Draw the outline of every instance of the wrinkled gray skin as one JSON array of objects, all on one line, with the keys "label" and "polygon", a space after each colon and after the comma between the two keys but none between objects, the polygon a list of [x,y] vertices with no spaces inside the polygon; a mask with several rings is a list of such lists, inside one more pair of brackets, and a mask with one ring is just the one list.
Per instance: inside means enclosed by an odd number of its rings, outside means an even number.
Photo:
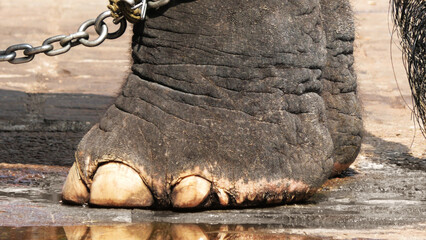
[{"label": "wrinkled gray skin", "polygon": [[[114,104],[109,109],[98,125],[94,126],[79,144],[76,156],[81,169],[83,181],[89,185],[99,164],[111,161],[122,162],[136,169],[154,196],[155,202],[153,208],[167,208],[171,206],[170,194],[176,179],[189,175],[201,176],[212,183],[212,194],[199,208],[209,208],[235,206],[253,206],[292,202],[306,199],[332,175],[348,167],[354,160],[360,149],[362,124],[353,64],[354,25],[349,0],[198,0],[194,1],[173,1],[165,7],[149,12],[147,22],[135,24],[132,47],[134,64],[132,70]],[[230,199],[228,206],[220,206],[215,192],[219,188],[225,189]]]}]

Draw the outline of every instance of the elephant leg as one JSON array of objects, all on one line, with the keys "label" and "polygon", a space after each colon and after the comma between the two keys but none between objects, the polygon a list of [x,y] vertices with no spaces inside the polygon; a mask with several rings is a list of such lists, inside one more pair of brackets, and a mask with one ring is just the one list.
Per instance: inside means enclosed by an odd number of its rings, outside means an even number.
[{"label": "elephant leg", "polygon": [[328,123],[328,128],[331,134],[334,145],[334,166],[332,175],[335,175],[348,168],[354,161],[360,151],[363,126],[361,116],[361,107],[357,95],[357,88],[356,75],[354,71],[353,43],[355,36],[353,15],[349,0],[321,0],[321,10],[323,18],[323,24],[327,40],[327,62],[323,69],[322,77],[323,85],[323,91],[321,95],[326,103]]},{"label": "elephant leg", "polygon": [[88,202],[94,205],[122,207],[147,207],[156,209],[179,208],[212,208],[258,206],[287,203],[307,199],[330,177],[333,166],[333,141],[329,131],[326,105],[321,94],[323,87],[323,70],[327,62],[327,39],[324,31],[320,0],[272,0],[258,1],[236,0],[198,0],[192,1],[173,2],[159,13],[149,12],[147,22],[135,24],[132,46],[134,63],[130,74],[114,104],[82,140],[77,148],[75,168],[64,187],[64,200],[76,203]]}]

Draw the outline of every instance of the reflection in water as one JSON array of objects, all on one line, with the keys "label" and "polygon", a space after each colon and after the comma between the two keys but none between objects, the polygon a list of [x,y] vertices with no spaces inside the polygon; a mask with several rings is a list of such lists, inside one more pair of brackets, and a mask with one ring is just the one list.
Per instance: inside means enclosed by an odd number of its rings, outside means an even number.
[{"label": "reflection in water", "polygon": [[103,225],[77,226],[51,227],[21,227],[17,228],[11,227],[0,227],[0,239],[11,239],[52,240],[115,240],[119,239],[126,240],[205,240],[245,239],[256,240],[282,239],[301,240],[328,239],[330,238],[323,238],[307,236],[268,232],[267,229],[257,226],[227,225],[211,225],[203,224],[199,225],[191,224],[148,223],[140,224],[118,225],[101,226]]}]

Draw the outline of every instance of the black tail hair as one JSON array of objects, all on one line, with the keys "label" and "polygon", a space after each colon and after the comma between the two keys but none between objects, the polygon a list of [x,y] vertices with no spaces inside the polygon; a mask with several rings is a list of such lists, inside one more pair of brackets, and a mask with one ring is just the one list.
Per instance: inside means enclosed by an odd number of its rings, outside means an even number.
[{"label": "black tail hair", "polygon": [[426,0],[390,0],[392,15],[395,27],[400,37],[404,63],[413,97],[414,109],[414,113],[420,126],[422,133],[426,138],[426,55]]}]

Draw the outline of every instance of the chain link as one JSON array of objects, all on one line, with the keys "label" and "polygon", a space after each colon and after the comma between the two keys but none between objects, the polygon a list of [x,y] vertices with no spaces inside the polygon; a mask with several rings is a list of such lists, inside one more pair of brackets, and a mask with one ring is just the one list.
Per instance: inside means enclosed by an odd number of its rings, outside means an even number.
[{"label": "chain link", "polygon": [[15,57],[12,59],[8,60],[9,62],[14,64],[25,63],[31,61],[34,57],[34,55],[29,55],[24,57],[16,58],[16,51],[21,50],[31,49],[32,47],[31,45],[27,44],[16,44],[18,45],[13,45],[9,47],[5,50],[5,54],[7,55],[13,53],[15,53]]},{"label": "chain link", "polygon": [[[145,19],[147,7],[156,9],[169,3],[171,0],[110,0],[109,10],[98,15],[96,19],[90,19],[81,24],[77,32],[67,35],[59,35],[47,38],[42,44],[41,46],[33,47],[29,44],[18,44],[10,46],[5,50],[0,50],[0,62],[8,61],[9,63],[16,64],[29,62],[34,59],[35,55],[43,53],[49,56],[54,56],[66,53],[73,47],[81,44],[87,47],[94,47],[99,45],[106,39],[115,39],[121,36],[125,32],[127,25],[127,21],[134,23]],[[107,17],[112,17],[114,25],[120,24],[119,28],[116,32],[108,33],[108,27],[104,21]],[[93,26],[98,36],[95,40],[89,40],[89,34],[85,31],[92,26]],[[21,50],[23,50],[23,57],[18,57],[16,52]],[[56,49],[52,44],[58,42],[61,47]]]},{"label": "chain link", "polygon": [[[34,59],[35,55],[43,53],[49,56],[54,56],[66,53],[73,47],[81,44],[87,47],[94,47],[99,45],[106,39],[115,39],[121,36],[125,31],[127,26],[127,22],[125,18],[121,18],[119,21],[114,20],[114,24],[119,24],[119,28],[116,32],[108,33],[108,27],[104,21],[107,18],[112,16],[112,12],[109,10],[102,13],[95,19],[91,19],[84,22],[79,28],[77,32],[69,35],[59,35],[48,38],[43,42],[41,46],[34,47],[29,44],[18,44],[10,46],[5,50],[0,50],[0,62],[8,61],[9,63],[16,64],[29,62]],[[93,26],[98,36],[95,40],[89,40],[89,34],[85,31],[92,26]],[[17,51],[23,51],[23,57],[17,57]],[[58,42],[61,47],[56,49],[52,44]]]}]

